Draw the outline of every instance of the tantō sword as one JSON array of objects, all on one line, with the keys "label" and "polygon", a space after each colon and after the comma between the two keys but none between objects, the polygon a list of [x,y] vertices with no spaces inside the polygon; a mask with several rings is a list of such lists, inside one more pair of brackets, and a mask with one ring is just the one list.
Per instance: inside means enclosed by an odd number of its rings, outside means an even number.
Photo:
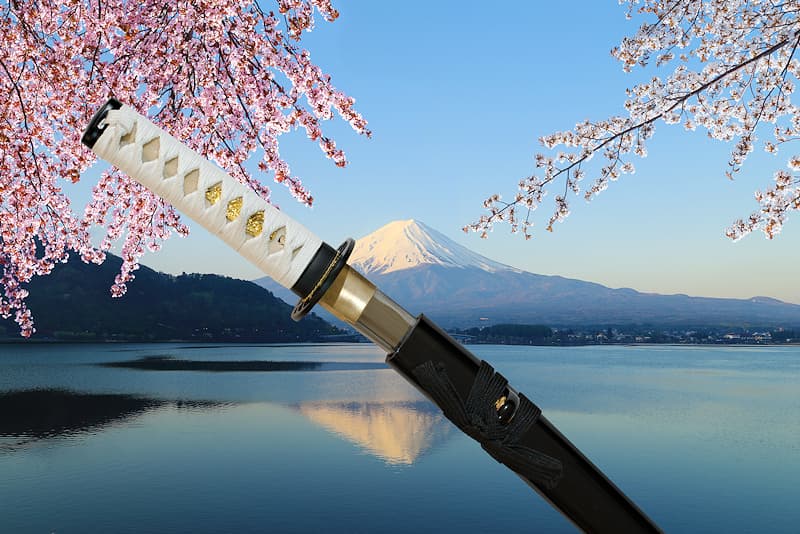
[{"label": "tant\u014d sword", "polygon": [[657,526],[546,419],[532,402],[509,386],[506,380],[422,315],[416,319],[346,263],[355,242],[350,238],[335,250],[297,222],[264,201],[258,195],[150,122],[131,108],[111,99],[98,111],[84,133],[82,141],[104,159],[113,164],[224,241],[282,285],[292,290],[300,299],[291,316],[297,321],[318,303],[388,352],[386,362],[440,407],[455,425],[479,442],[492,457],[508,466],[582,531],[602,533],[661,532]]}]

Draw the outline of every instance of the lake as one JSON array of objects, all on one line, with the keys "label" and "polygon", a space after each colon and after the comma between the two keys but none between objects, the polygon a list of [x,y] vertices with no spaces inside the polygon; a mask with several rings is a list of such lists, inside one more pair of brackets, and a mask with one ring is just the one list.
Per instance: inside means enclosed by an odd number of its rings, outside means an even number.
[{"label": "lake", "polygon": [[[158,344],[44,345],[0,344],[0,533],[166,532],[574,532],[574,528],[510,471],[490,458],[382,362],[380,350],[366,344],[269,346]],[[666,346],[518,347],[478,345],[469,347],[542,408],[545,415],[667,532],[800,532],[800,347]],[[200,362],[307,362],[287,370],[210,372],[133,369],[100,365],[143,358],[175,358]]]}]

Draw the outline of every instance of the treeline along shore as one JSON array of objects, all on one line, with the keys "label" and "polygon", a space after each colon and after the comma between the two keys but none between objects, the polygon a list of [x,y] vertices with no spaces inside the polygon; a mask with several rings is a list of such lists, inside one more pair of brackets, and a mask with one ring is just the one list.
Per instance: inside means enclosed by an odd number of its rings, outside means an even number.
[{"label": "treeline along shore", "polygon": [[[354,331],[332,325],[313,313],[297,323],[290,319],[291,306],[255,283],[212,274],[193,274],[169,275],[141,266],[123,298],[111,298],[109,289],[121,264],[121,259],[110,254],[103,265],[85,264],[73,255],[67,263],[59,265],[50,276],[36,278],[29,286],[28,304],[34,315],[36,332],[28,341],[20,337],[18,328],[12,319],[0,319],[0,342],[161,342],[165,341],[270,343],[353,342],[367,341]],[[663,343],[686,344],[785,344],[800,342],[800,325],[775,326],[741,325],[731,324],[715,326],[609,325],[600,324],[564,327],[535,324],[506,323],[464,328],[450,328],[449,332],[463,342],[470,343],[560,346],[602,344]]]},{"label": "treeline along shore", "polygon": [[565,346],[607,344],[766,344],[800,344],[800,328],[723,326],[695,328],[691,327],[677,328],[673,327],[667,328],[649,325],[595,326],[560,328],[553,328],[544,325],[500,324],[491,326],[452,330],[451,334],[464,343],[555,346]]},{"label": "treeline along shore", "polygon": [[[109,289],[121,265],[121,259],[110,254],[102,265],[86,264],[73,255],[67,263],[57,266],[51,275],[34,279],[29,286],[28,305],[34,317],[36,331],[29,341],[36,342],[61,341],[80,342],[123,341],[129,342],[170,341],[237,342],[307,342],[346,339],[346,334],[312,313],[298,323],[290,319],[291,307],[267,290],[251,282],[210,274],[167,275],[143,266],[136,272],[136,278],[127,284],[127,293],[120,298],[111,298]],[[23,341],[16,325],[11,318],[0,321],[0,337],[5,341]]]}]

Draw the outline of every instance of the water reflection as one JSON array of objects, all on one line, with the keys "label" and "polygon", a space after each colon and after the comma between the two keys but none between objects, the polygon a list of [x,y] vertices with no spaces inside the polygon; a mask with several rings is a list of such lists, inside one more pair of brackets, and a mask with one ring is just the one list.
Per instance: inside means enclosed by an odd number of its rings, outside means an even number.
[{"label": "water reflection", "polygon": [[[573,528],[515,477],[444,420],[414,389],[381,362],[383,356],[368,346],[221,346],[188,351],[179,344],[139,345],[21,345],[0,345],[0,391],[18,391],[0,395],[0,443],[30,441],[0,455],[0,532],[32,532],[195,532],[428,532],[436,529],[457,532],[574,532]],[[474,348],[541,406],[560,429],[669,532],[798,532],[797,482],[800,478],[800,363],[798,347],[760,348],[650,347],[495,347],[483,345]],[[372,362],[378,369],[340,372],[150,372],[100,367],[96,363],[163,355],[194,361],[265,361]],[[413,502],[413,509],[398,520],[395,503]],[[165,399],[197,399],[189,403]]]},{"label": "water reflection", "polygon": [[179,409],[206,409],[221,406],[221,403],[201,401],[171,401],[126,394],[114,394],[84,393],[61,389],[30,389],[0,393],[0,452],[12,452],[40,441],[67,435],[92,433],[160,408],[171,407]]},{"label": "water reflection", "polygon": [[368,453],[377,457],[392,465],[412,465],[422,456],[445,442],[454,432],[454,427],[443,417],[438,409],[427,401],[399,402],[323,402],[301,403],[292,407],[310,420],[346,439]]}]

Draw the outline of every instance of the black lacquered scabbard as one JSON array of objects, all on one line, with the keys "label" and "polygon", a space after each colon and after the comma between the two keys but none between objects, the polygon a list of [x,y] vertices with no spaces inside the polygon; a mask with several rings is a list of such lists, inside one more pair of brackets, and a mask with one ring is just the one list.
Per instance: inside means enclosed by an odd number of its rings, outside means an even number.
[{"label": "black lacquered scabbard", "polygon": [[[652,533],[661,531],[649,517],[637,506],[541,414],[514,439],[520,445],[553,459],[560,464],[560,474],[555,480],[542,477],[541,470],[535,468],[530,472],[510,466],[532,487],[581,530],[588,533]],[[438,404],[440,399],[430,393],[430,383],[420,379],[420,370],[425,367],[436,367],[441,375],[446,375],[462,401],[469,398],[481,368],[485,364],[426,318],[420,315],[417,323],[395,352],[387,356],[387,362],[415,386]],[[448,417],[448,408],[440,406]]]}]

